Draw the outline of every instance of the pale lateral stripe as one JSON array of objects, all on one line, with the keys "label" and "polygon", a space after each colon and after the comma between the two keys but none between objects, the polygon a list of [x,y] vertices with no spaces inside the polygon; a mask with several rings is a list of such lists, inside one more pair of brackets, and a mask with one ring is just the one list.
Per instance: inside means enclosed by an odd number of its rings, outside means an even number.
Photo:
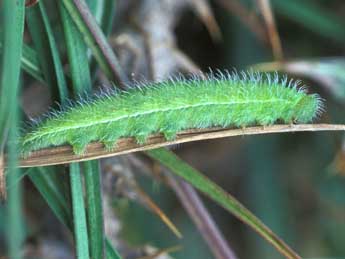
[{"label": "pale lateral stripe", "polygon": [[93,126],[97,124],[113,123],[122,119],[135,117],[147,115],[149,114],[163,112],[180,110],[198,107],[202,106],[223,105],[233,105],[237,104],[256,103],[267,103],[272,102],[270,103],[279,102],[290,102],[290,101],[283,99],[271,99],[269,100],[254,100],[234,102],[209,102],[200,104],[190,105],[178,106],[180,107],[174,108],[156,109],[143,112],[134,113],[130,115],[126,115],[118,117],[112,119],[102,120],[97,121],[86,124],[81,124],[74,126],[66,127],[49,131],[38,135],[34,135],[30,138],[25,140],[24,144],[35,139],[40,138],[43,136],[50,134],[55,134],[59,132],[67,131],[67,130],[84,128]]}]

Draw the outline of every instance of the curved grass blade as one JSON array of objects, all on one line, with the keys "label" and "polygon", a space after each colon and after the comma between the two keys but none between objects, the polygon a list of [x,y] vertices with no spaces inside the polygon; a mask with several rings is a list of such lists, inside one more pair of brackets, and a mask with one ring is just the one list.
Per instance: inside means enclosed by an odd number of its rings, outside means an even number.
[{"label": "curved grass blade", "polygon": [[199,172],[167,149],[160,148],[152,150],[146,152],[150,157],[160,162],[174,173],[181,177],[197,189],[205,194],[215,201],[235,216],[253,229],[270,243],[282,254],[287,258],[292,259],[300,259],[301,257],[295,252],[282,240],[278,237],[254,215],[238,201],[234,197],[227,193],[220,187]]}]

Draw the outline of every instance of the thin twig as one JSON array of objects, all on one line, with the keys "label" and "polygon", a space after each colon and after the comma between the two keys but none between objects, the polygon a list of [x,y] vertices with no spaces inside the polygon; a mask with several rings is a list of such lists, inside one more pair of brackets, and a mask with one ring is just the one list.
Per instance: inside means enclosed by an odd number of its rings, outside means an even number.
[{"label": "thin twig", "polygon": [[197,193],[193,187],[189,184],[180,179],[172,177],[169,177],[170,184],[179,198],[184,207],[192,220],[193,220],[199,231],[213,253],[216,259],[235,259],[237,258],[235,254],[225,240],[224,237],[218,228],[213,219],[205,207],[202,201]]},{"label": "thin twig", "polygon": [[220,28],[215,18],[211,8],[210,7],[208,2],[204,0],[193,0],[191,1],[194,6],[196,12],[205,25],[209,33],[214,41],[219,42],[222,38],[222,36]]},{"label": "thin twig", "polygon": [[171,145],[195,141],[228,137],[232,136],[251,135],[275,133],[293,132],[302,131],[345,131],[345,125],[341,124],[316,124],[282,125],[248,127],[240,129],[239,128],[231,129],[218,128],[200,129],[195,129],[183,131],[177,134],[176,140],[168,141],[160,134],[151,135],[147,140],[145,144],[141,145],[137,144],[133,138],[122,138],[117,143],[117,147],[113,150],[107,150],[102,143],[96,142],[89,144],[84,155],[78,155],[74,154],[71,146],[62,146],[44,149],[33,152],[27,157],[20,160],[20,167],[30,167],[54,165],[91,160],[119,155],[148,150]]},{"label": "thin twig", "polygon": [[272,48],[275,60],[279,61],[283,60],[283,54],[281,42],[278,31],[276,25],[270,2],[269,0],[257,0],[257,2],[263,16],[267,29],[268,34]]},{"label": "thin twig", "polygon": [[182,238],[182,234],[181,233],[175,225],[170,219],[151,198],[139,185],[135,185],[137,186],[134,186],[134,191],[139,195],[138,200],[142,201],[143,204],[148,207],[149,211],[150,210],[160,218],[163,222],[174,234],[177,238]]},{"label": "thin twig", "polygon": [[[176,178],[169,170],[162,166],[162,170],[167,174],[160,174],[158,178],[156,175],[157,180],[170,187],[176,194],[189,216],[194,222],[202,236],[206,241],[210,249],[214,254],[216,259],[237,259],[231,248],[222,235],[218,227],[205,207],[198,194],[192,186],[180,178]],[[147,175],[154,175],[153,170],[142,160],[137,157],[129,154],[128,158],[132,165],[141,172]],[[190,186],[188,187],[182,188],[182,186]]]}]

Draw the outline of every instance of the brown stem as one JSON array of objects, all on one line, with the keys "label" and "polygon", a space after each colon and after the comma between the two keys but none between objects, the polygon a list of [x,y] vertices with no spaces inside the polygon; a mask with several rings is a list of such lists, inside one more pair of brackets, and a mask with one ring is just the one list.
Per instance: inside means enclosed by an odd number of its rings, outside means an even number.
[{"label": "brown stem", "polygon": [[281,42],[276,25],[270,2],[269,0],[257,0],[257,2],[263,16],[267,29],[275,60],[279,61],[283,60],[283,52]]},{"label": "brown stem", "polygon": [[111,70],[112,74],[114,80],[122,86],[129,82],[119,63],[112,49],[93,16],[84,0],[72,0],[75,6],[79,12],[81,17],[85,23],[93,37],[96,43],[99,47],[103,55]]},{"label": "brown stem", "polygon": [[174,190],[186,211],[194,222],[202,236],[208,245],[208,246],[214,255],[216,259],[237,259],[236,255],[229,246],[225,240],[224,237],[218,228],[213,219],[205,207],[202,201],[197,193],[193,187],[181,179],[175,178],[170,175],[169,180],[170,184]]},{"label": "brown stem", "polygon": [[175,140],[167,141],[162,134],[157,134],[151,135],[143,145],[139,145],[133,138],[122,138],[117,143],[117,147],[113,150],[109,150],[105,149],[102,143],[96,142],[91,143],[87,146],[85,154],[81,155],[74,154],[71,146],[67,145],[44,149],[32,152],[29,156],[20,160],[20,167],[32,167],[53,165],[92,160],[107,157],[148,150],[181,143],[235,136],[253,135],[275,133],[307,131],[345,131],[345,125],[341,124],[314,124],[280,125],[250,127],[246,128],[231,128],[233,129],[225,128],[193,129],[179,132]]}]

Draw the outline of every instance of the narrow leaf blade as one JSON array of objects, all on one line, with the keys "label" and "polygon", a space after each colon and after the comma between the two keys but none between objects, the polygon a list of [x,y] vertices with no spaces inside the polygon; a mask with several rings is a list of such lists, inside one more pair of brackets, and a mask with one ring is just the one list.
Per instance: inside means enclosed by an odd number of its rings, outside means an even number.
[{"label": "narrow leaf blade", "polygon": [[266,226],[238,201],[234,197],[227,193],[220,187],[196,170],[168,150],[162,148],[151,150],[146,152],[149,156],[161,163],[173,172],[188,182],[197,189],[205,194],[215,201],[239,219],[249,226],[269,242],[280,252],[288,258],[293,259],[299,259],[300,257],[286,244],[278,237]]}]

